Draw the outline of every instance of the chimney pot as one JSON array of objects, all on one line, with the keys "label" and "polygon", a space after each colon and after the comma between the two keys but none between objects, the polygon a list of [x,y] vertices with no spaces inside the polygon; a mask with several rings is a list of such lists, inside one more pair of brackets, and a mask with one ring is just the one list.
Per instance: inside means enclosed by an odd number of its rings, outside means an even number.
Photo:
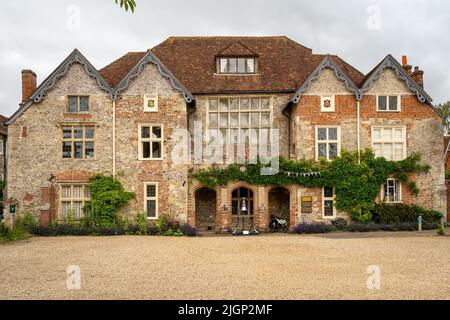
[{"label": "chimney pot", "polygon": [[37,77],[35,73],[31,70],[22,70],[22,104],[26,103],[30,98],[31,96],[35,91],[37,87]]},{"label": "chimney pot", "polygon": [[404,66],[408,65],[408,60],[407,55],[403,55],[402,58],[402,65]]}]

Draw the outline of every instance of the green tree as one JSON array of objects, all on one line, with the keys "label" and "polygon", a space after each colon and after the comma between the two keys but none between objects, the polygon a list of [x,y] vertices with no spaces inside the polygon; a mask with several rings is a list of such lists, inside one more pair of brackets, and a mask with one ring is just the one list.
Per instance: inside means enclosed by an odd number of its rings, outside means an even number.
[{"label": "green tree", "polygon": [[[120,7],[125,9],[125,11],[128,11],[130,9],[133,14],[136,6],[136,4],[135,0],[120,0]],[[115,0],[116,4],[119,4],[119,0]]]},{"label": "green tree", "polygon": [[450,101],[445,102],[445,103],[437,105],[436,107],[443,116],[444,118],[444,126],[445,132],[446,134],[450,133]]}]

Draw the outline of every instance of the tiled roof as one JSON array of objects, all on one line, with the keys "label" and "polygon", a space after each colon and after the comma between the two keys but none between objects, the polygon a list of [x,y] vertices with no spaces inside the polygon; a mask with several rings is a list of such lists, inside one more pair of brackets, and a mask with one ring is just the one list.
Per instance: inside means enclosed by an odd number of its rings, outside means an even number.
[{"label": "tiled roof", "polygon": [[[283,36],[277,37],[171,37],[151,50],[161,61],[190,92],[195,94],[204,93],[255,92],[295,92],[322,61],[327,55],[313,54],[311,49],[305,47]],[[256,75],[216,75],[216,64],[215,57],[228,54],[238,56],[258,56],[259,69]],[[99,72],[114,88],[145,54],[145,52],[131,52],[102,69]],[[365,79],[363,74],[337,56],[331,56],[348,75],[357,86]]]}]

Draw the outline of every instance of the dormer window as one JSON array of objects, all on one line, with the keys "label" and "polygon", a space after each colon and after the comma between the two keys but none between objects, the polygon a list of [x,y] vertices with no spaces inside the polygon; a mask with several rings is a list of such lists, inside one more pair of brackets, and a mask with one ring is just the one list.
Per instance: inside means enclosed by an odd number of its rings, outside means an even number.
[{"label": "dormer window", "polygon": [[223,74],[252,74],[256,73],[256,58],[252,57],[222,57],[218,59],[218,73]]}]

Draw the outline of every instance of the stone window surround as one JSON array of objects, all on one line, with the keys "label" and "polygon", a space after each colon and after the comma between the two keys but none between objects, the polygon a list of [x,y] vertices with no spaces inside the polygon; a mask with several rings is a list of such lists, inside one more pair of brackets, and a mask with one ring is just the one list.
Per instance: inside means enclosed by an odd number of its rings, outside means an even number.
[{"label": "stone window surround", "polygon": [[[406,136],[406,126],[386,125],[378,126],[380,125],[375,125],[371,127],[371,132],[372,148],[375,152],[374,144],[381,144],[381,155],[376,156],[385,156],[384,149],[384,144],[393,144],[398,143],[396,144],[403,143],[403,153],[401,159],[395,160],[393,161],[398,161],[403,160],[406,156],[407,152],[406,151],[406,145],[407,141]],[[392,135],[392,139],[388,140],[384,140],[383,133],[384,129],[390,129],[393,131]],[[395,129],[402,129],[402,139],[398,140],[394,138],[394,133]],[[380,129],[380,139],[374,139],[374,130]],[[391,157],[395,157],[395,149],[393,146]],[[386,159],[389,160],[391,159]]]},{"label": "stone window surround", "polygon": [[[58,182],[59,188],[59,212],[58,216],[60,221],[65,219],[63,211],[63,203],[71,202],[71,207],[73,210],[73,202],[82,202],[82,207],[83,215],[87,213],[85,211],[83,208],[87,202],[91,201],[90,192],[89,190],[89,194],[85,193],[90,189],[85,188],[90,184],[85,182],[74,182],[72,181],[68,182]],[[81,186],[82,188],[82,197],[78,198],[73,197],[74,193],[74,187]],[[63,196],[63,187],[70,187],[71,191],[71,197],[65,198]],[[80,220],[83,216],[79,217],[74,217],[75,220]]]},{"label": "stone window surround", "polygon": [[[159,183],[157,182],[145,182],[144,185],[143,195],[144,201],[144,211],[148,220],[157,220],[159,217],[159,199],[158,201],[159,195]],[[147,207],[147,200],[151,200],[155,201],[155,207],[156,211],[155,213],[155,217],[150,217],[148,216]],[[155,196],[150,198],[147,194],[147,187],[150,186],[155,186]]]},{"label": "stone window surround", "polygon": [[[238,134],[238,145],[242,144],[241,130],[250,129],[260,130],[265,128],[269,129],[269,143],[272,143],[272,132],[274,120],[273,110],[274,100],[274,96],[262,95],[224,95],[219,96],[209,96],[205,98],[206,100],[207,111],[205,120],[206,124],[205,137],[208,143],[210,140],[210,113],[218,113],[217,126],[211,129],[226,129],[227,130],[228,137],[230,129],[239,129]],[[220,99],[226,99],[230,101],[233,99],[238,99],[238,109],[231,110],[230,106],[231,102],[229,102],[229,108],[225,111],[220,110]],[[251,127],[251,112],[257,112],[260,114],[258,127]],[[220,113],[228,113],[228,125],[225,127],[220,127]],[[249,113],[248,126],[244,128],[241,127],[241,113]],[[269,126],[262,126],[261,114],[268,111],[269,115]],[[230,125],[231,113],[238,113],[238,126],[233,126]],[[251,109],[251,98],[260,99],[260,107],[257,109]],[[240,109],[241,99],[249,99],[249,109]],[[210,100],[218,100],[217,110],[210,110]],[[269,99],[269,109],[262,109],[262,99]],[[231,143],[232,145],[236,145],[236,143]],[[250,132],[248,135],[250,140]]]},{"label": "stone window surround", "polygon": [[[400,112],[402,111],[401,102],[401,95],[399,94],[388,94],[378,93],[376,96],[376,111],[379,112]],[[380,110],[379,107],[379,98],[380,96],[384,96],[387,97],[387,101],[386,110]],[[395,110],[389,110],[389,101],[390,97],[397,97],[397,109]]]},{"label": "stone window surround", "polygon": [[[381,200],[383,203],[392,204],[402,203],[402,186],[401,182],[397,179],[393,178],[388,178],[381,188]],[[387,185],[388,189],[393,188],[394,193],[393,191],[394,200],[392,201],[389,200],[388,196],[386,200],[386,187]],[[393,182],[393,186],[389,186],[389,182]]]},{"label": "stone window surround", "polygon": [[[333,197],[325,197],[325,188],[322,188],[322,218],[325,219],[335,219],[337,216],[337,214],[335,206],[335,191],[333,187]],[[332,201],[333,203],[333,216],[329,216],[325,215],[325,202],[328,201]]]},{"label": "stone window surround", "polygon": [[[70,114],[85,114],[90,112],[90,96],[88,95],[72,94],[68,94],[66,97],[66,108],[65,113]],[[70,109],[70,98],[73,97],[77,97],[77,111],[75,112],[71,112]],[[84,111],[80,111],[80,98],[83,98],[81,97],[87,98],[87,104],[88,110]]]},{"label": "stone window surround", "polygon": [[[326,159],[330,161],[329,156],[329,144],[332,143],[337,143],[337,155],[339,158],[341,151],[341,129],[339,125],[316,125],[315,134],[315,142],[316,140],[315,146],[316,150],[315,151],[315,158],[317,162],[319,159],[319,144],[324,142],[327,146],[327,154]],[[328,129],[330,128],[336,128],[337,130],[337,140],[329,140],[328,137]],[[324,129],[322,128],[327,128],[327,139],[323,140],[318,140],[318,133],[319,129]]]},{"label": "stone window surround", "polygon": [[[141,161],[160,161],[164,160],[164,125],[160,123],[140,123],[138,126],[138,160]],[[145,142],[150,142],[155,141],[161,142],[161,157],[159,158],[143,158],[143,152],[142,143]],[[161,138],[142,138],[142,127],[160,127],[161,129]]]},{"label": "stone window surround", "polygon": [[[97,142],[96,144],[97,128],[97,124],[92,122],[64,122],[58,124],[61,144],[61,148],[59,150],[60,154],[59,158],[64,161],[95,161],[97,152],[96,151]],[[73,157],[69,158],[63,158],[62,146],[64,141],[74,141],[73,134],[71,139],[64,139],[63,134],[63,127],[73,127],[71,128],[78,127],[90,127],[94,128],[94,139],[84,139],[84,129],[83,132],[83,138],[79,140],[83,142],[83,156],[85,152],[84,142],[94,142],[94,156],[91,158],[84,158],[86,157],[78,158]],[[72,150],[72,154],[73,152],[75,150]],[[72,146],[73,149],[73,143]],[[79,139],[74,139],[77,140]]]}]

